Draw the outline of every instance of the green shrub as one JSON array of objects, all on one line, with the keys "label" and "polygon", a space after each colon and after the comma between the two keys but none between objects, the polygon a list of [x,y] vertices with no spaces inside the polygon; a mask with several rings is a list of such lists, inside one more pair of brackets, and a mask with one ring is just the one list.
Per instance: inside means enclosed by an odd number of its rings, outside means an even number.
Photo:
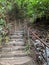
[{"label": "green shrub", "polygon": [[[15,7],[14,11],[15,10],[15,12],[17,12],[16,14],[16,19],[18,17],[18,18],[32,18],[34,22],[34,20],[36,20],[37,18],[40,18],[46,16],[47,19],[49,17],[49,0],[14,0],[13,4],[16,4],[16,8],[15,5],[12,6]],[[18,12],[17,11],[18,11]]]},{"label": "green shrub", "polygon": [[40,17],[46,16],[48,19],[49,15],[49,0],[7,0],[9,1],[5,0],[0,0],[1,5],[0,6],[0,11],[5,13],[7,11],[11,11],[12,12],[11,15],[13,12],[12,11],[14,10],[14,17],[16,13],[16,18],[27,18],[25,17],[29,18],[27,17],[32,18],[33,18],[33,21],[37,19],[38,18],[42,18]]}]

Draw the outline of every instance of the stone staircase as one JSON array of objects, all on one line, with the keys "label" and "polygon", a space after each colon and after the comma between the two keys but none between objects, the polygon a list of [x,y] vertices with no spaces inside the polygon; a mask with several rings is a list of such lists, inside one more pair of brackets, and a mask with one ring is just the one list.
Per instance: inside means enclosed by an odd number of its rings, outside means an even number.
[{"label": "stone staircase", "polygon": [[25,33],[22,31],[16,31],[16,32],[10,35],[10,39],[8,43],[7,43],[5,47],[2,48],[2,52],[0,52],[0,65],[35,65],[34,62],[33,60],[32,62],[32,58],[28,56],[27,52],[23,49],[25,49],[25,44],[23,34]]}]

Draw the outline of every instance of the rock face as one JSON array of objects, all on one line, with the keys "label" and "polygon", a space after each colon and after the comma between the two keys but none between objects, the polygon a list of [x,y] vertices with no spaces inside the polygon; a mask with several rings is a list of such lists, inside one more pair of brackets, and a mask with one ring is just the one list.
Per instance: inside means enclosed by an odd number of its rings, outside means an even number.
[{"label": "rock face", "polygon": [[0,52],[0,65],[35,65],[34,61],[32,61],[32,58],[28,56],[27,52],[24,51],[25,47],[25,43],[23,37],[23,31],[18,31],[16,32],[11,35],[10,34],[10,39],[8,43],[5,45],[7,46],[2,48],[2,52]]}]

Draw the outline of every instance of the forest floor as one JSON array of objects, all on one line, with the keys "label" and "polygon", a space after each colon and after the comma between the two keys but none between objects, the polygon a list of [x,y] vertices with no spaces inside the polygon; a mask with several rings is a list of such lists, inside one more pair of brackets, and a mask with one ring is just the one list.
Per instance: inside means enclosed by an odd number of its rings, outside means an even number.
[{"label": "forest floor", "polygon": [[[49,24],[47,24],[47,25],[40,22],[36,23],[33,23],[32,25],[32,23],[27,26],[31,28],[29,29],[33,30],[31,31],[37,35],[37,37],[41,38],[39,40],[38,38],[36,39],[33,34],[32,39],[34,39],[34,41],[38,40],[38,42],[41,40],[49,46]],[[32,46],[32,49],[31,54],[33,50],[34,52],[34,57],[33,57],[36,62],[35,58],[36,60],[35,56],[36,58],[36,53],[34,48]],[[42,65],[46,65],[45,61],[41,61],[43,62],[38,64],[40,65],[41,64]],[[46,52],[49,57],[49,50]],[[47,60],[49,59],[48,57]],[[49,61],[47,62],[49,63]],[[39,46],[39,48],[40,48],[40,47]],[[49,48],[48,47],[48,49],[49,49]],[[46,50],[47,50],[47,49],[46,48]],[[48,64],[48,65],[49,65],[49,64]]]},{"label": "forest floor", "polygon": [[31,26],[30,26],[33,31],[39,36],[39,38],[48,43],[49,41],[49,25],[47,25],[39,23],[33,23],[35,24],[31,24]]}]

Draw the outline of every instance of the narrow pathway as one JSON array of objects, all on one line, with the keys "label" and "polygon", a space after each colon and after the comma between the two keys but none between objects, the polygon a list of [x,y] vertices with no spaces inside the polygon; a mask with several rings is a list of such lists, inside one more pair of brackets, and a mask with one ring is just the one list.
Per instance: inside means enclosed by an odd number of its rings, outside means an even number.
[{"label": "narrow pathway", "polygon": [[[2,49],[2,52],[0,52],[0,65],[35,65],[35,64],[31,57],[28,56],[27,52],[24,51],[25,47],[24,36],[23,38],[24,31],[19,29],[19,30],[15,30],[15,31],[11,36],[10,34],[10,39],[5,48],[4,46]],[[14,28],[16,29],[16,27]]]}]

